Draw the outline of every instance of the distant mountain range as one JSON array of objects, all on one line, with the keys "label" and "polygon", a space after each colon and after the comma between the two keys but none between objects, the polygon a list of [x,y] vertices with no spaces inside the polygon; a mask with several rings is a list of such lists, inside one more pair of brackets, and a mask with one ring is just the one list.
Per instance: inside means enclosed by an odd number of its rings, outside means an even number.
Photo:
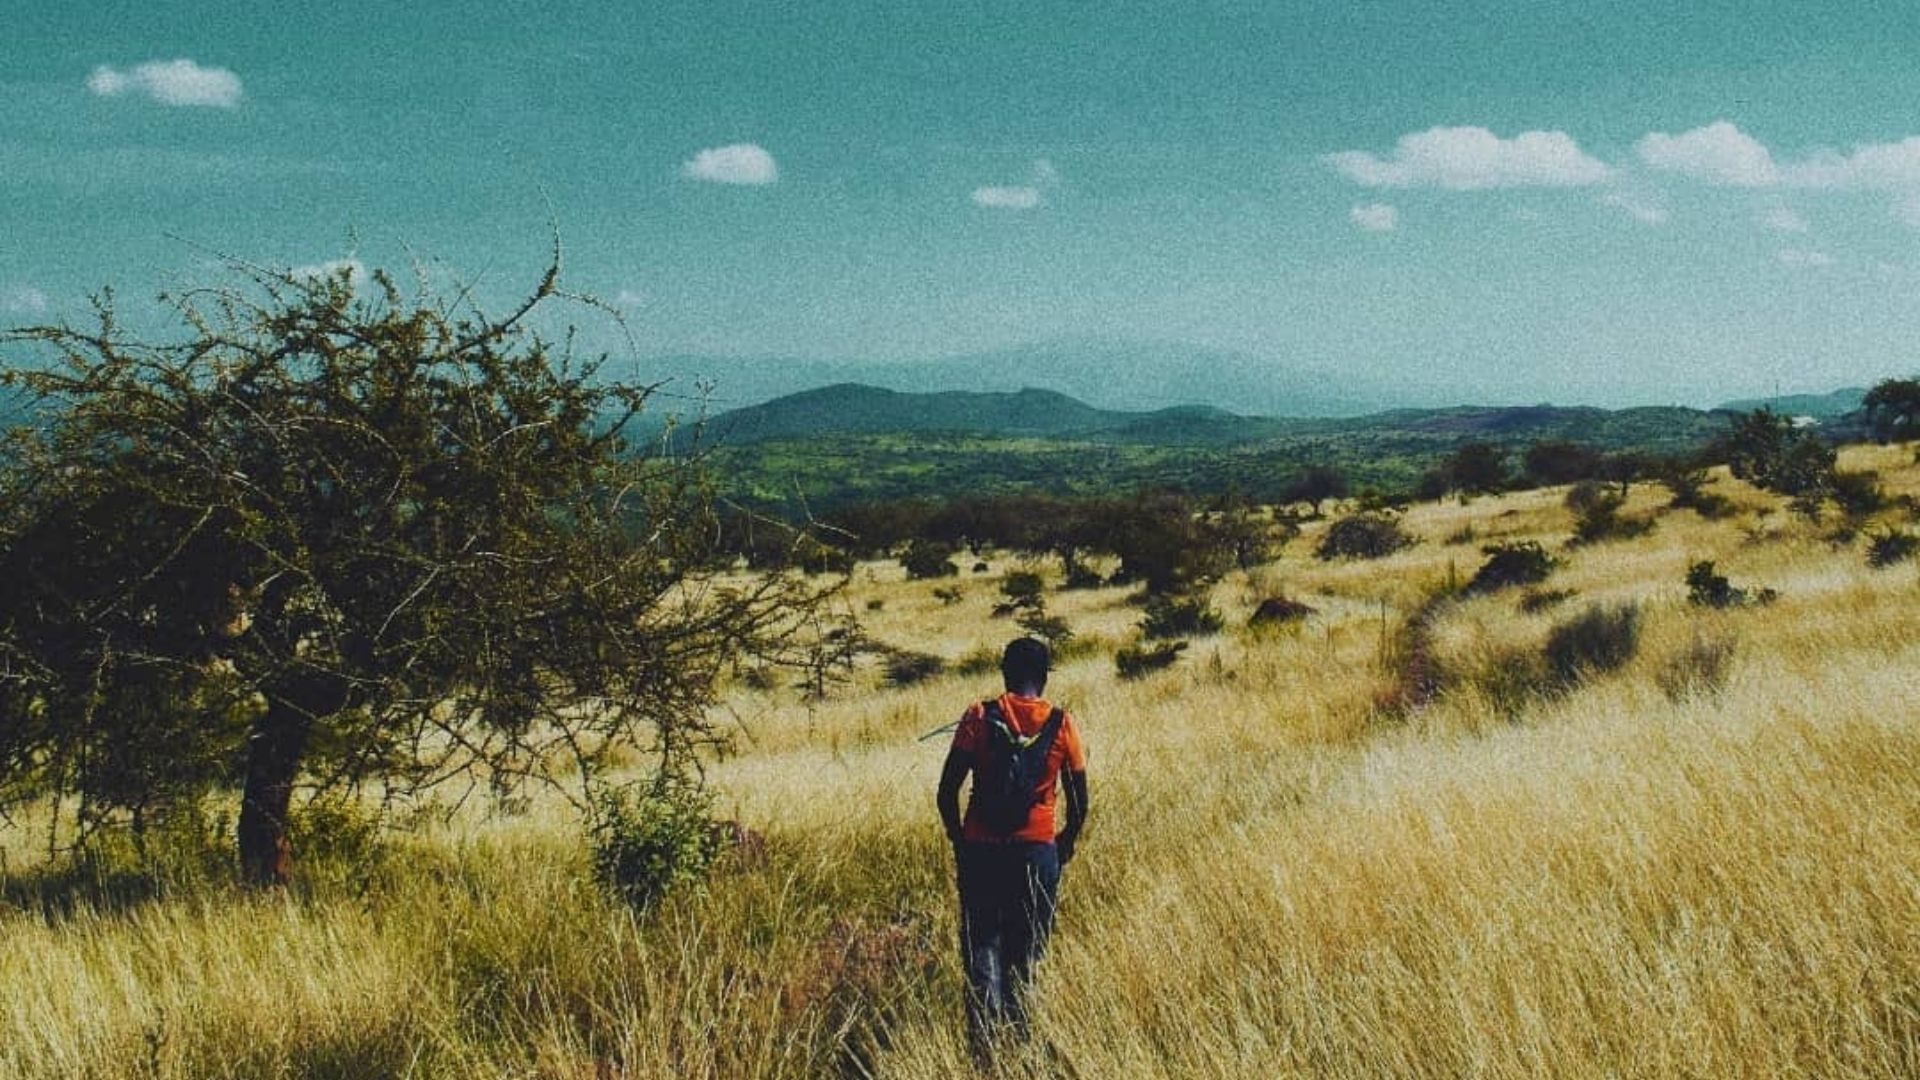
[{"label": "distant mountain range", "polygon": [[1836,418],[1862,409],[1867,392],[1865,388],[1849,387],[1822,394],[1807,393],[1731,401],[1718,406],[1720,410],[1748,412],[1763,407],[1788,416],[1810,416],[1819,419]]},{"label": "distant mountain range", "polygon": [[1435,398],[1415,385],[1389,384],[1355,376],[1295,367],[1247,354],[1177,345],[1097,340],[1069,340],[921,361],[854,361],[678,355],[643,358],[640,375],[648,382],[671,378],[670,391],[678,400],[696,398],[701,387],[711,387],[710,407],[714,412],[756,404],[814,388],[855,383],[875,388],[918,393],[945,391],[1004,392],[1033,389],[1062,393],[1099,409],[1143,411],[1186,405],[1213,406],[1244,415],[1298,417],[1352,416],[1394,407],[1432,404]]}]

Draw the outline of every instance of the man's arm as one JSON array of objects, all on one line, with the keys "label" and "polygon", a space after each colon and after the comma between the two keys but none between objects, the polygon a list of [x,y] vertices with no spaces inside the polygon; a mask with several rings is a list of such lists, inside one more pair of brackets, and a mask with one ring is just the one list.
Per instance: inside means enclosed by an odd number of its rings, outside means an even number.
[{"label": "man's arm", "polygon": [[1088,782],[1085,770],[1066,770],[1062,775],[1067,814],[1066,826],[1058,836],[1056,842],[1060,860],[1063,865],[1071,860],[1080,834],[1085,823],[1089,806]]},{"label": "man's arm", "polygon": [[945,762],[936,793],[936,803],[949,841],[956,846],[962,842],[962,823],[959,805],[959,790],[962,782],[972,767],[971,755],[957,748],[950,750]]}]

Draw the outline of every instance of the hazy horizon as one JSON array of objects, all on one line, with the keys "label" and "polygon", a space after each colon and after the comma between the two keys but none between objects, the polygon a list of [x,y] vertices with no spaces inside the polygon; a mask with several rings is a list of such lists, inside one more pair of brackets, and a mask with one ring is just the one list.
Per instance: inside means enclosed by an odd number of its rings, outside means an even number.
[{"label": "hazy horizon", "polygon": [[[1364,385],[1458,387],[1462,401],[1686,405],[1861,385],[1914,372],[1920,327],[1920,128],[1907,105],[1920,89],[1920,14],[1885,5],[1746,4],[1677,12],[1653,3],[1213,4],[1207,10],[989,2],[950,12],[862,2],[777,10],[744,3],[552,6],[347,3],[275,13],[219,2],[36,6],[7,16],[0,61],[0,326],[79,315],[91,290],[113,285],[136,323],[153,292],[223,281],[212,251],[284,268],[431,262],[496,305],[536,280],[555,231],[566,246],[566,284],[626,309],[638,354],[906,363],[1091,339],[1235,353]],[[610,330],[591,345],[627,348]]]}]

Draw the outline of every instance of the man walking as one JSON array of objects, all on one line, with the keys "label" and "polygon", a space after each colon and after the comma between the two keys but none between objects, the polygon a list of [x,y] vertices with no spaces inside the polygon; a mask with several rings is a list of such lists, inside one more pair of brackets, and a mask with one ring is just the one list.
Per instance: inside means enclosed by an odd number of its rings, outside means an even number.
[{"label": "man walking", "polygon": [[[1049,649],[1036,638],[1019,638],[1006,646],[1001,665],[1006,694],[970,706],[957,726],[937,789],[937,806],[955,852],[961,908],[961,951],[968,984],[967,1013],[970,1040],[977,1057],[986,1058],[995,1033],[1008,1027],[1020,1038],[1027,1033],[1026,995],[1033,965],[1042,954],[1052,925],[1062,867],[1071,861],[1089,809],[1084,748],[1072,717],[1043,698],[1050,667]],[[959,813],[959,788],[971,772],[973,780],[965,818]],[[1066,823],[1056,836],[1056,802],[1065,789]]]}]

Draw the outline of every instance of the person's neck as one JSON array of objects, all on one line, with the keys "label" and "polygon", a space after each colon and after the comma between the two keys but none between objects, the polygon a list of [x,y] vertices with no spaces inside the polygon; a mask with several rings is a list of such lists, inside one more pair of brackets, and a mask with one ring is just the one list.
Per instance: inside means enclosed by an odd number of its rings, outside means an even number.
[{"label": "person's neck", "polygon": [[1017,698],[1032,700],[1041,698],[1043,694],[1043,688],[1009,688],[1008,693]]}]

